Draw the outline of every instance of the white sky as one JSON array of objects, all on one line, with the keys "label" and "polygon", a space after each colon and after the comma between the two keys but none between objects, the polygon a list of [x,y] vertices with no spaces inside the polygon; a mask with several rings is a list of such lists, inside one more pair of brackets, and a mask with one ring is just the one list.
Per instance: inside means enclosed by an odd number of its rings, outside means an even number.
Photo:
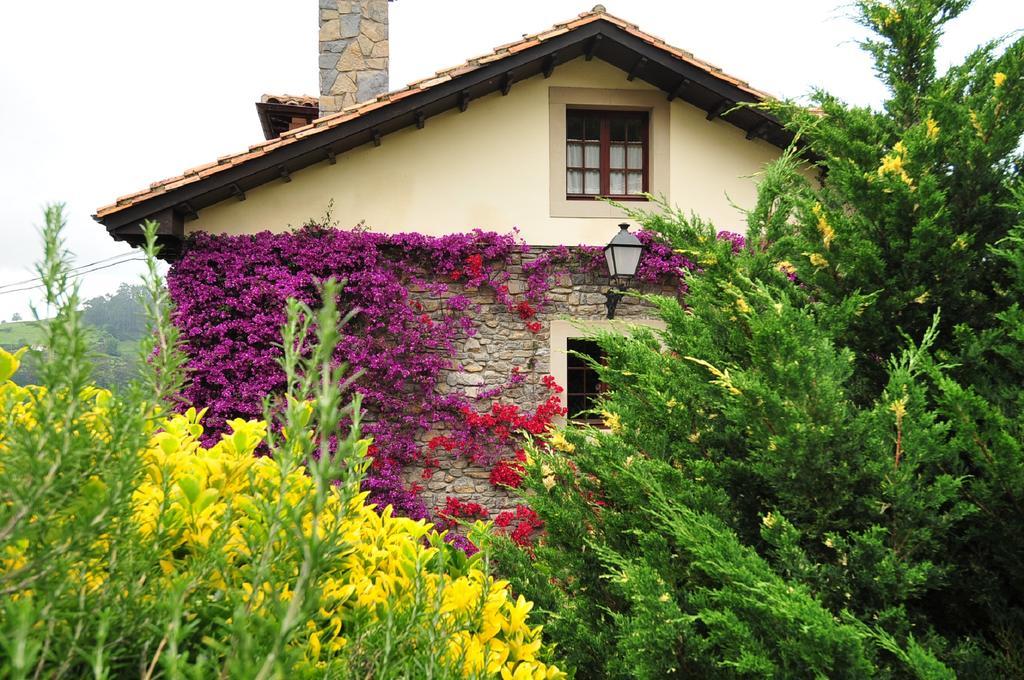
[{"label": "white sky", "polygon": [[[31,292],[10,293],[5,285],[34,277],[31,267],[40,252],[37,229],[45,202],[63,201],[68,204],[67,242],[80,265],[132,251],[112,241],[90,215],[98,207],[151,182],[249,146],[263,138],[254,105],[262,93],[317,94],[317,0],[178,0],[169,3],[150,0],[6,0],[0,12],[0,185],[0,321],[18,312],[27,318]],[[833,0],[733,0],[728,3],[686,0],[604,0],[609,11],[777,96],[798,97],[819,85],[857,104],[877,104],[884,94],[855,40],[864,32],[849,19],[849,6]],[[391,5],[391,84],[394,88],[589,10],[595,0],[399,0]],[[950,27],[942,47],[940,67],[959,59],[981,42],[1024,28],[1024,1],[976,0],[975,5]],[[141,263],[129,263],[86,275],[81,279],[84,298],[112,292],[121,281],[136,281]]]}]

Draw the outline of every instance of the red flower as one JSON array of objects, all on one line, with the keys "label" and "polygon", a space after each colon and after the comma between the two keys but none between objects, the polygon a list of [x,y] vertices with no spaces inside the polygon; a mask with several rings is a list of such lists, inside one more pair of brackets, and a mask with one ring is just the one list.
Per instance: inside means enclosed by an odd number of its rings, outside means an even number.
[{"label": "red flower", "polygon": [[[534,532],[543,528],[543,524],[536,512],[527,506],[519,504],[514,511],[509,510],[501,513],[495,518],[495,525],[504,530],[500,533],[507,535],[518,545],[529,548]],[[513,524],[515,525],[511,532],[507,531]]]},{"label": "red flower", "polygon": [[[514,488],[520,488],[524,474],[524,469],[522,463],[518,458],[518,451],[516,459],[505,459],[499,460],[492,470],[490,477],[490,482],[493,486],[498,487],[504,486]],[[525,453],[523,457],[525,460]]]},{"label": "red flower", "polygon": [[542,324],[539,321],[535,322],[527,323],[526,326],[528,330],[535,334],[539,332],[542,328]]},{"label": "red flower", "polygon": [[542,379],[542,384],[547,388],[557,394],[561,393],[565,390],[561,386],[557,384],[555,377],[551,375],[545,375]]},{"label": "red flower", "polygon": [[429,451],[435,451],[439,448],[444,448],[445,451],[451,452],[457,447],[457,443],[452,438],[442,435],[433,437],[427,444]]},{"label": "red flower", "polygon": [[435,508],[435,513],[438,518],[436,525],[440,531],[448,530],[458,525],[460,520],[472,521],[477,519],[484,520],[488,519],[490,514],[487,508],[478,503],[461,501],[457,498],[448,496],[444,506]]},{"label": "red flower", "polygon": [[534,317],[537,311],[529,302],[523,301],[516,306],[516,310],[522,320],[526,320]]},{"label": "red flower", "polygon": [[466,268],[470,278],[477,278],[481,276],[483,268],[483,257],[479,254],[474,254],[466,258]]}]

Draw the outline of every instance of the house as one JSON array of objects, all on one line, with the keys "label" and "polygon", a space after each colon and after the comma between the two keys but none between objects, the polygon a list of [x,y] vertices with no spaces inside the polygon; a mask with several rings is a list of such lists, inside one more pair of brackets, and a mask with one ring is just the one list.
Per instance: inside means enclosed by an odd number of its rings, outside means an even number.
[{"label": "house", "polygon": [[[752,177],[793,139],[767,111],[738,105],[762,102],[770,96],[613,15],[600,5],[572,20],[510,44],[398,90],[388,91],[388,2],[384,0],[320,0],[320,96],[265,95],[256,107],[266,139],[244,150],[155,183],[98,210],[95,216],[113,239],[139,244],[141,220],[156,220],[167,255],[174,260],[193,233],[234,234],[289,230],[333,206],[333,218],[346,227],[361,224],[382,233],[414,232],[434,236],[480,228],[503,232],[516,228],[535,254],[557,246],[603,246],[616,233],[622,211],[597,197],[604,196],[641,208],[651,194],[710,219],[721,229],[743,232],[743,215],[734,206],[752,205],[757,191]],[[573,415],[589,406],[599,388],[590,369],[568,356],[567,349],[593,353],[580,327],[601,328],[616,323],[605,318],[606,276],[574,273],[551,290],[552,305],[536,319],[541,328],[532,336],[506,321],[481,326],[479,335],[467,339],[445,384],[474,393],[501,382],[521,364],[535,385],[547,373],[571,389],[561,396]],[[500,505],[500,496],[459,467],[426,489],[436,500],[453,488]],[[616,319],[657,325],[647,304],[626,300]],[[522,260],[510,265],[509,291],[522,291]],[[531,402],[529,394],[512,392],[509,397]]]}]

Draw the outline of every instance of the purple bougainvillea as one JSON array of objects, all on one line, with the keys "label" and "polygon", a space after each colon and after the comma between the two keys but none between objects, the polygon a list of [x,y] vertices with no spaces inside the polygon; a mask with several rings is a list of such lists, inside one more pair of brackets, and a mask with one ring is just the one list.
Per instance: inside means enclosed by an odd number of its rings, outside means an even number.
[{"label": "purple bougainvillea", "polygon": [[636,278],[640,281],[646,283],[652,283],[662,280],[678,280],[681,292],[685,292],[685,279],[684,274],[695,269],[694,264],[685,256],[675,252],[672,248],[650,232],[640,231],[636,235],[644,246],[644,254],[637,269]]},{"label": "purple bougainvillea", "polygon": [[735,254],[739,252],[746,247],[746,239],[744,235],[738,233],[727,231],[722,231],[717,234],[717,239],[731,242],[732,252]]},{"label": "purple bougainvillea", "polygon": [[[526,290],[516,295],[509,294],[507,265],[513,257],[525,255],[530,249],[515,235],[479,231],[436,237],[414,234],[393,235],[310,226],[291,233],[227,236],[195,235],[167,277],[189,361],[190,380],[184,395],[186,402],[208,406],[206,438],[216,439],[230,418],[261,418],[263,399],[283,391],[284,377],[280,366],[280,330],[285,320],[285,302],[290,296],[315,306],[320,282],[330,277],[345,281],[340,307],[359,311],[343,331],[336,358],[363,374],[356,385],[369,415],[364,432],[374,438],[373,465],[365,486],[380,508],[391,503],[398,514],[425,518],[427,511],[414,489],[407,488],[400,477],[404,465],[424,460],[423,434],[435,430],[465,430],[466,415],[475,411],[473,400],[460,393],[443,394],[436,389],[443,372],[452,366],[456,339],[475,334],[474,303],[464,294],[448,294],[453,283],[467,290],[490,288],[497,301],[535,333],[541,328],[534,316],[547,302],[547,293],[568,271],[592,271],[604,264],[599,248],[555,248],[525,262]],[[651,235],[640,232],[648,250],[637,277],[646,283],[667,276],[676,277],[693,265]],[[427,312],[423,303],[427,297],[440,301],[441,309]],[[481,396],[498,396],[493,390]]]}]

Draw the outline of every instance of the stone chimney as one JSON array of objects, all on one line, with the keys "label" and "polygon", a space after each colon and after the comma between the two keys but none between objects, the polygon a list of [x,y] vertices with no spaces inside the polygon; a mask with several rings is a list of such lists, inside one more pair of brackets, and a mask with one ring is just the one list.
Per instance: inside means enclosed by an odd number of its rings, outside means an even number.
[{"label": "stone chimney", "polygon": [[319,62],[320,84],[319,111],[321,116],[337,112],[344,107],[369,100],[389,91],[388,63],[389,59],[388,34],[388,0],[319,0]]}]

